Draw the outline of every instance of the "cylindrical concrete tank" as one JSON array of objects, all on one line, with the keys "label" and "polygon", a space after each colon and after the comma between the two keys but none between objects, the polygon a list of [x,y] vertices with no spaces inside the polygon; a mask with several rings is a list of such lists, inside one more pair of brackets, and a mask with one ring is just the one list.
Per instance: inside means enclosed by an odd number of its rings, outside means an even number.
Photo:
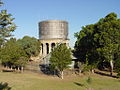
[{"label": "cylindrical concrete tank", "polygon": [[50,39],[67,39],[68,37],[68,22],[60,20],[49,20],[47,21],[43,21],[39,23],[39,39],[43,40]]}]

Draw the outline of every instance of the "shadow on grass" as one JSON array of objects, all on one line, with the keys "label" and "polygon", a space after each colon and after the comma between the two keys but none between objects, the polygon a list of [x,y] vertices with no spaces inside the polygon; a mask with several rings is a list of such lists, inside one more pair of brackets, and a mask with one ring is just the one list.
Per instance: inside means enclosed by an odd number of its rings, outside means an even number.
[{"label": "shadow on grass", "polygon": [[51,70],[50,66],[46,64],[40,64],[39,67],[41,72],[47,75],[58,75],[58,71],[56,70]]},{"label": "shadow on grass", "polygon": [[109,74],[97,71],[95,71],[95,73],[100,75],[105,76],[116,78],[119,78],[116,76],[112,75],[112,76]]},{"label": "shadow on grass", "polygon": [[2,81],[0,84],[0,90],[11,90],[11,87],[9,87],[7,82],[3,83]]},{"label": "shadow on grass", "polygon": [[86,85],[76,82],[74,82],[75,85],[83,87],[84,86]]}]

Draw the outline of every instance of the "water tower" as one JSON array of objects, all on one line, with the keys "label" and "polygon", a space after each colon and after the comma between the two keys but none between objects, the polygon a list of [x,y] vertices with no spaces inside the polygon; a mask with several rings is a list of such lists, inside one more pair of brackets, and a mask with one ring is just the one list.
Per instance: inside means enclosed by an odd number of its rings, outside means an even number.
[{"label": "water tower", "polygon": [[51,52],[54,47],[58,44],[60,43],[64,43],[65,44],[69,47],[68,31],[68,22],[60,20],[50,20],[46,21],[43,21],[39,22],[39,39],[41,43],[41,50],[40,55],[44,57]]}]

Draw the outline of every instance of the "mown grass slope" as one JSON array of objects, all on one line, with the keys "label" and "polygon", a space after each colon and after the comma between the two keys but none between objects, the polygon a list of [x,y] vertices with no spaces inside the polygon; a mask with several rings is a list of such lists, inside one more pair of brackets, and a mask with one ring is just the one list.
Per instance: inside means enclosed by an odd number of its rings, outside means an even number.
[{"label": "mown grass slope", "polygon": [[31,72],[23,73],[18,73],[4,72],[0,72],[0,82],[7,82],[12,89],[10,90],[88,90],[88,88],[94,90],[120,90],[120,80],[118,79],[106,76],[103,76],[95,74],[90,75],[91,79],[91,83],[90,84],[86,82],[88,78],[88,75],[84,76],[85,75],[79,76],[72,75],[70,76],[65,76],[63,80],[59,79],[58,77],[43,75],[44,74],[30,73]]}]

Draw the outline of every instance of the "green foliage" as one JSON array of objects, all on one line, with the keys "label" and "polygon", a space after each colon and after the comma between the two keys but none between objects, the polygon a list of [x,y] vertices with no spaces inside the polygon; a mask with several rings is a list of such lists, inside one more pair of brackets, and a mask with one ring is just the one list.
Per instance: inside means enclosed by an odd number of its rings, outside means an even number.
[{"label": "green foliage", "polygon": [[32,56],[37,56],[40,52],[40,43],[36,38],[27,36],[22,37],[24,38],[18,40],[18,42],[19,44],[29,57]]},{"label": "green foliage", "polygon": [[0,0],[0,5],[1,7],[4,3]]},{"label": "green foliage", "polygon": [[97,23],[89,25],[87,25],[84,27],[81,28],[83,29],[79,32],[74,34],[76,35],[74,36],[78,39],[77,40],[75,44],[75,55],[78,57],[80,61],[86,63],[88,62],[88,65],[96,66],[99,62],[103,62],[105,61],[110,62],[111,70],[112,70],[114,65],[113,65],[118,59],[119,54],[120,56],[120,19],[118,19],[116,14],[115,13],[111,13],[109,14],[104,18],[100,19]]},{"label": "green foliage", "polygon": [[117,75],[118,78],[120,78],[120,70]]},{"label": "green foliage", "polygon": [[4,82],[6,83],[2,83],[1,81],[0,86],[0,90],[11,90],[11,87],[8,86],[8,83]]},{"label": "green foliage", "polygon": [[117,77],[120,77],[120,57],[119,59],[115,61],[115,67],[117,74],[118,72]]},{"label": "green foliage", "polygon": [[25,52],[19,45],[16,40],[16,39],[11,38],[8,42],[6,42],[4,46],[1,48],[0,55],[0,59],[3,65],[11,67],[14,66],[12,67],[17,66],[24,66],[28,60],[28,58]]},{"label": "green foliage", "polygon": [[7,13],[7,10],[1,10],[0,15],[0,48],[1,46],[4,42],[5,40],[11,36],[12,36],[11,33],[12,32],[16,29],[16,26],[12,21],[15,19],[10,17],[13,15]]},{"label": "green foliage", "polygon": [[90,84],[92,83],[92,78],[89,76],[86,81],[89,85]]},{"label": "green foliage", "polygon": [[97,63],[92,64],[88,64],[88,62],[86,63],[80,63],[79,65],[79,69],[82,73],[90,71],[93,72],[96,67]]},{"label": "green foliage", "polygon": [[54,49],[52,53],[51,52],[50,62],[52,66],[53,67],[54,67],[60,71],[62,71],[66,68],[67,68],[70,63],[71,65],[71,59],[72,61],[71,57],[71,53],[69,49],[68,49],[66,45],[62,44],[60,45],[55,48]]}]

